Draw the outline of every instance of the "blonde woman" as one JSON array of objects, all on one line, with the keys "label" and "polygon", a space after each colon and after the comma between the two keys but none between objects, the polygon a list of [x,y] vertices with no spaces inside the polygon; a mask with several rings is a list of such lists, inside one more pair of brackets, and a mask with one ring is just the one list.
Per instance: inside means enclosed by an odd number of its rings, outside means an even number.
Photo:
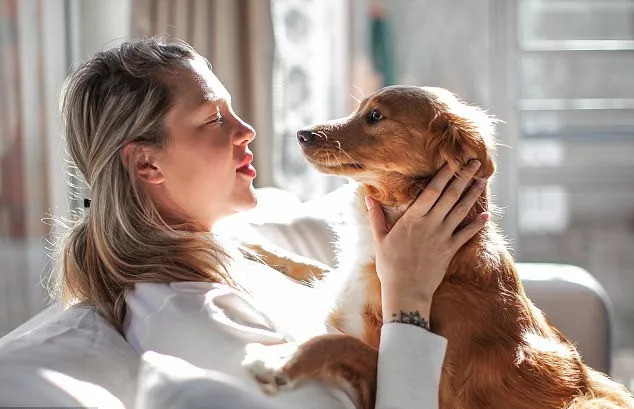
[{"label": "blonde woman", "polygon": [[[255,176],[249,145],[256,132],[232,111],[230,95],[213,73],[210,64],[185,43],[148,38],[99,53],[75,69],[65,83],[61,103],[65,137],[72,160],[90,188],[91,203],[63,241],[58,289],[67,304],[84,303],[98,310],[140,354],[149,350],[181,358],[194,365],[221,373],[223,381],[213,382],[193,397],[183,393],[170,397],[170,407],[187,407],[202,398],[208,407],[337,408],[354,407],[346,393],[319,382],[306,382],[293,391],[268,397],[261,393],[257,383],[241,365],[247,343],[279,343],[285,341],[285,330],[255,299],[283,302],[286,295],[307,290],[266,266],[243,259],[240,253],[210,232],[215,223],[224,217],[256,206],[252,182]],[[385,317],[398,310],[417,312],[428,319],[432,296],[456,250],[486,223],[486,213],[457,233],[446,233],[449,221],[421,217],[434,206],[444,206],[447,214],[456,200],[436,200],[448,184],[446,197],[458,197],[479,166],[473,162],[449,185],[453,173],[444,168],[405,216],[414,228],[386,230],[381,207],[368,203],[375,239]],[[446,340],[412,323],[387,323],[383,326],[378,369],[377,407],[438,407],[437,391]],[[476,183],[462,200],[470,208],[480,191]]]}]

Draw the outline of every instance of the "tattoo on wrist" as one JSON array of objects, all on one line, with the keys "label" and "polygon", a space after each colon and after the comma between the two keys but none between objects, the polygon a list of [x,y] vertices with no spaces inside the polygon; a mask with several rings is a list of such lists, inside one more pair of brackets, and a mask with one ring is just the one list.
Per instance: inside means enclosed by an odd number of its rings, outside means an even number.
[{"label": "tattoo on wrist", "polygon": [[420,315],[419,311],[408,312],[401,310],[399,314],[393,313],[392,318],[388,323],[402,323],[415,325],[423,328],[431,332],[429,322],[425,318]]}]

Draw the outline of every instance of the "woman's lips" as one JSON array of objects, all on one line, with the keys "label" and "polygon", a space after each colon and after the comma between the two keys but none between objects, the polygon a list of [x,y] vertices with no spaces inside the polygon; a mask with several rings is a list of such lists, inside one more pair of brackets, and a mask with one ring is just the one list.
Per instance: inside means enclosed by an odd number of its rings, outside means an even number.
[{"label": "woman's lips", "polygon": [[255,178],[256,176],[256,170],[251,163],[249,163],[241,167],[236,170],[239,173],[241,173],[251,178]]},{"label": "woman's lips", "polygon": [[236,170],[236,172],[241,173],[251,178],[256,178],[256,170],[251,164],[254,158],[251,152],[247,151],[246,154],[240,163],[240,166]]}]

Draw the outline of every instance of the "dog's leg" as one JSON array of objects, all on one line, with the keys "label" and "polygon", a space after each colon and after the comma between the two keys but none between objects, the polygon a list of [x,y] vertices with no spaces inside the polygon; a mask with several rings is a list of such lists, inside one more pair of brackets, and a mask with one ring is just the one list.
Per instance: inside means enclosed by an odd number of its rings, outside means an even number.
[{"label": "dog's leg", "polygon": [[[308,283],[315,279],[321,279],[325,273],[332,269],[324,264],[319,262],[276,247],[260,244],[244,243],[242,245],[257,255],[260,260],[271,267],[296,280]],[[250,254],[244,254],[249,258]]]},{"label": "dog's leg", "polygon": [[341,388],[349,394],[359,409],[370,409],[374,407],[376,388],[376,378],[378,351],[355,337],[341,334],[333,334],[319,336],[302,343],[292,343],[273,345],[250,344],[247,348],[247,355],[242,364],[255,376],[265,393],[272,394],[283,389],[290,389],[299,381],[307,379],[323,380]]}]

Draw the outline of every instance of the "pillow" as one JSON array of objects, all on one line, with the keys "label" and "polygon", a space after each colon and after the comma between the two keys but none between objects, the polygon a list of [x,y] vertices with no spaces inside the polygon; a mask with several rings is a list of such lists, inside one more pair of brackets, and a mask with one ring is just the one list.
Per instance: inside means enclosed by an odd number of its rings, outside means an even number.
[{"label": "pillow", "polygon": [[349,202],[353,197],[356,184],[347,184],[322,197],[303,203],[293,194],[285,190],[274,188],[261,188],[256,190],[258,205],[253,210],[239,213],[221,220],[213,227],[216,233],[235,240],[253,243],[269,242],[284,249],[309,258],[317,260],[332,267],[336,260],[334,244],[335,234],[333,229],[347,217],[350,206]]},{"label": "pillow", "polygon": [[139,357],[120,334],[110,326],[100,314],[87,308],[73,307],[56,314],[47,321],[26,333],[4,342],[0,352],[0,407],[15,406],[104,407],[114,408],[133,407],[135,396]]}]

